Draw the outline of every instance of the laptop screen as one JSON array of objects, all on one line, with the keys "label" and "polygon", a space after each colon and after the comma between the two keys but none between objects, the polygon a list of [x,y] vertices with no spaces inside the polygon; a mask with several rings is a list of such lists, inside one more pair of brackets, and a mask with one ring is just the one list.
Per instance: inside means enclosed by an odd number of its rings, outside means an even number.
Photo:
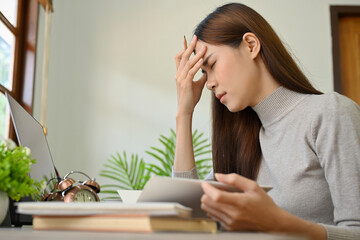
[{"label": "laptop screen", "polygon": [[31,166],[30,176],[35,179],[39,181],[44,180],[48,180],[52,178],[57,176],[56,172],[48,145],[46,137],[44,133],[43,128],[40,123],[27,112],[13,97],[6,93],[14,126],[19,144],[30,149],[32,158],[36,159],[36,163]]}]

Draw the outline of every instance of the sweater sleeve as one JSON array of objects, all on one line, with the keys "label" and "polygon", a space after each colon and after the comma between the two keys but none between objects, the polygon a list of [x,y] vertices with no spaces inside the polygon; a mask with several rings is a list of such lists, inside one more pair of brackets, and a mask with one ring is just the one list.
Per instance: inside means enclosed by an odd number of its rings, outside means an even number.
[{"label": "sweater sleeve", "polygon": [[198,179],[199,177],[197,170],[197,167],[196,166],[194,167],[188,171],[181,172],[179,171],[175,171],[173,167],[172,169],[172,177],[175,178],[185,178]]},{"label": "sweater sleeve", "polygon": [[[197,170],[197,169],[196,165],[195,167],[191,169],[188,171],[183,172],[175,171],[172,167],[172,177],[175,178],[187,178],[198,179],[199,177]],[[213,170],[211,170],[211,172],[206,176],[204,180],[215,180]]]},{"label": "sweater sleeve", "polygon": [[312,128],[315,150],[325,174],[326,181],[328,182],[332,201],[334,206],[334,225],[322,225],[326,228],[328,240],[343,239],[353,240],[360,239],[360,107],[350,99],[335,93],[330,95],[321,107],[321,114],[317,115],[313,123]]}]

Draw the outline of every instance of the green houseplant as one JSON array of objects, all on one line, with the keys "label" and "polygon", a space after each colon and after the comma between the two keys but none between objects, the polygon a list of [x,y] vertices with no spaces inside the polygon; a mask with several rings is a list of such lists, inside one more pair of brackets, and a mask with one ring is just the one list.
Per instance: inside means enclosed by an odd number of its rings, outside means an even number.
[{"label": "green houseplant", "polygon": [[108,159],[106,164],[104,164],[105,169],[100,171],[100,176],[102,176],[113,180],[114,184],[101,185],[101,193],[115,194],[117,195],[116,189],[121,189],[138,190],[142,189],[145,184],[150,177],[149,171],[143,159],[139,159],[138,155],[132,154],[129,161],[125,150],[122,155],[117,152],[116,156],[112,155],[110,159]]},{"label": "green houseplant", "polygon": [[[112,155],[110,159],[108,159],[106,164],[104,164],[105,169],[101,170],[100,175],[101,176],[111,179],[114,184],[101,185],[102,192],[111,195],[105,198],[106,199],[118,198],[117,189],[141,190],[152,175],[171,176],[172,172],[172,167],[174,162],[176,135],[174,129],[170,129],[170,136],[160,135],[159,140],[163,148],[151,147],[149,151],[144,152],[156,162],[154,163],[148,163],[141,159],[136,154],[132,154],[129,160],[125,151],[122,155],[117,152],[116,156]],[[196,129],[192,135],[193,141],[195,159],[200,179],[204,178],[210,171],[212,167],[212,159],[208,156],[211,152],[209,143],[207,138],[204,138],[203,133],[199,133]]]},{"label": "green houseplant", "polygon": [[[174,162],[175,152],[176,132],[172,129],[170,129],[171,133],[169,137],[162,136],[161,134],[159,140],[165,149],[155,148],[157,147],[151,147],[151,151],[146,151],[146,153],[154,158],[160,164],[148,164],[149,170],[152,173],[156,175],[167,176],[172,176],[172,167]],[[199,133],[198,130],[195,130],[192,135],[193,140],[194,154],[196,165],[198,170],[199,178],[202,179],[211,171],[212,165],[211,158],[207,157],[210,152],[211,154],[210,145],[207,138],[203,138],[204,133]]]},{"label": "green houseplant", "polygon": [[[30,178],[29,173],[31,165],[35,163],[35,159],[31,158],[30,151],[28,148],[16,145],[11,139],[0,141],[0,191],[2,198],[2,205],[0,208],[0,214],[2,216],[4,211],[6,215],[8,204],[8,197],[16,201],[20,200],[22,197],[31,195],[34,198],[40,188],[40,183],[34,179]],[[2,222],[3,218],[0,217],[0,223]]]}]

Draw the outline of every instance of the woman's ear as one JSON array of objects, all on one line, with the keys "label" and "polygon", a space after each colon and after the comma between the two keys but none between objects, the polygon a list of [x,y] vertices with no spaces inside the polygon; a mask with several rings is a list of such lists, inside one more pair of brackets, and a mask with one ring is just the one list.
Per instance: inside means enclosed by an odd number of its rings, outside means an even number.
[{"label": "woman's ear", "polygon": [[250,54],[252,59],[254,59],[258,56],[261,49],[261,44],[259,40],[256,35],[250,32],[243,34],[243,41],[245,45],[247,50],[248,50]]}]

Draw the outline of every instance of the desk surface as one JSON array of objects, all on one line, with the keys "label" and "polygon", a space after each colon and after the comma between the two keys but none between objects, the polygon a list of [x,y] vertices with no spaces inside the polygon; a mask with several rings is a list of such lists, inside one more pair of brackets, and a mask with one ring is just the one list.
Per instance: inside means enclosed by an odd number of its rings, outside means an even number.
[{"label": "desk surface", "polygon": [[271,234],[255,233],[246,233],[224,232],[214,234],[200,233],[126,233],[96,232],[62,231],[38,231],[34,230],[30,227],[23,228],[0,228],[0,240],[11,240],[15,239],[24,240],[55,240],[53,239],[69,240],[73,239],[80,240],[87,240],[92,239],[103,240],[107,239],[114,240],[120,240],[124,239],[135,240],[151,239],[162,240],[306,240],[307,238],[292,236]]}]

